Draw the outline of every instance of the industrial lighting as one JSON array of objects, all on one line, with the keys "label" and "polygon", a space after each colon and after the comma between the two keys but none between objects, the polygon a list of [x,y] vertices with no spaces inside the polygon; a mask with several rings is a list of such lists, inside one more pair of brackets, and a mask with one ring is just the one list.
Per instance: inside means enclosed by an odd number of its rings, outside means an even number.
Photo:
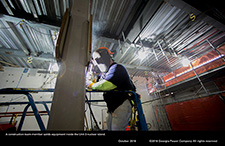
[{"label": "industrial lighting", "polygon": [[190,63],[190,62],[187,58],[183,58],[181,62],[184,67],[188,67]]}]

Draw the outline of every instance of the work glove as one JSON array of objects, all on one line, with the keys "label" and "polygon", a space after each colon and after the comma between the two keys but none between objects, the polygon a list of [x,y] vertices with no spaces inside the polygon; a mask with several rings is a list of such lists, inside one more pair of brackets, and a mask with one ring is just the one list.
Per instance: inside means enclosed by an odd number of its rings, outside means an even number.
[{"label": "work glove", "polygon": [[95,80],[94,78],[92,82],[92,84],[91,82],[88,86],[89,89],[92,89],[92,85],[97,82]]}]

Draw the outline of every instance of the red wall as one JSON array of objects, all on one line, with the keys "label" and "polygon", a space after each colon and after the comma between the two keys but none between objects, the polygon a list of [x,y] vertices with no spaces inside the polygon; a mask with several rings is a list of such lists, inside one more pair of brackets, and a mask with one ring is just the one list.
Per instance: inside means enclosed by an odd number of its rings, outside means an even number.
[{"label": "red wall", "polygon": [[199,131],[206,130],[225,130],[225,105],[220,98],[216,95],[214,95],[214,96],[196,99],[188,101],[166,105],[165,107],[172,129],[172,130],[176,131],[185,130],[201,130]]}]

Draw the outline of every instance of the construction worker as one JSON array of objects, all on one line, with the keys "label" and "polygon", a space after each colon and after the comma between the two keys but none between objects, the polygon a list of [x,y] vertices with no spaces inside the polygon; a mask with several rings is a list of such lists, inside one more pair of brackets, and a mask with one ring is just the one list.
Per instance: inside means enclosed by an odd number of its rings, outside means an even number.
[{"label": "construction worker", "polygon": [[[86,79],[86,84],[89,89],[91,89],[103,91],[110,91],[115,90],[124,91],[131,90],[135,92],[136,88],[130,78],[125,67],[113,61],[110,55],[113,54],[109,49],[105,47],[102,47],[93,52],[92,59],[93,65],[98,67],[102,74],[98,82],[97,82],[90,77],[90,74]],[[130,116],[131,116],[132,106],[129,100],[130,96],[132,96],[128,93],[124,92],[105,92],[103,95],[108,108],[108,112],[107,123],[108,130],[114,130],[118,131],[125,130],[129,122]]]}]

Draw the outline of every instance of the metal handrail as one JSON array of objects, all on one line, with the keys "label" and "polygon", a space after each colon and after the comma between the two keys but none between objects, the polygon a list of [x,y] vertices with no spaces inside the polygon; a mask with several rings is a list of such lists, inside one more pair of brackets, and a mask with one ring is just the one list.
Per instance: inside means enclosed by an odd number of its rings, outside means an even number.
[{"label": "metal handrail", "polygon": [[[140,99],[138,94],[135,92],[131,90],[129,92],[128,90],[122,91],[114,91],[116,90],[110,91],[106,91],[90,90],[86,90],[86,92],[119,92],[124,93],[122,92],[131,93],[134,95],[134,98],[135,96],[134,100],[137,106],[137,109],[138,113],[137,117],[139,120],[141,131],[148,131],[147,125],[144,113],[143,112],[143,111]],[[87,102],[94,102],[90,100],[90,101],[88,100]],[[97,101],[95,100],[94,100],[95,102]],[[100,101],[101,103],[101,100]]]}]

